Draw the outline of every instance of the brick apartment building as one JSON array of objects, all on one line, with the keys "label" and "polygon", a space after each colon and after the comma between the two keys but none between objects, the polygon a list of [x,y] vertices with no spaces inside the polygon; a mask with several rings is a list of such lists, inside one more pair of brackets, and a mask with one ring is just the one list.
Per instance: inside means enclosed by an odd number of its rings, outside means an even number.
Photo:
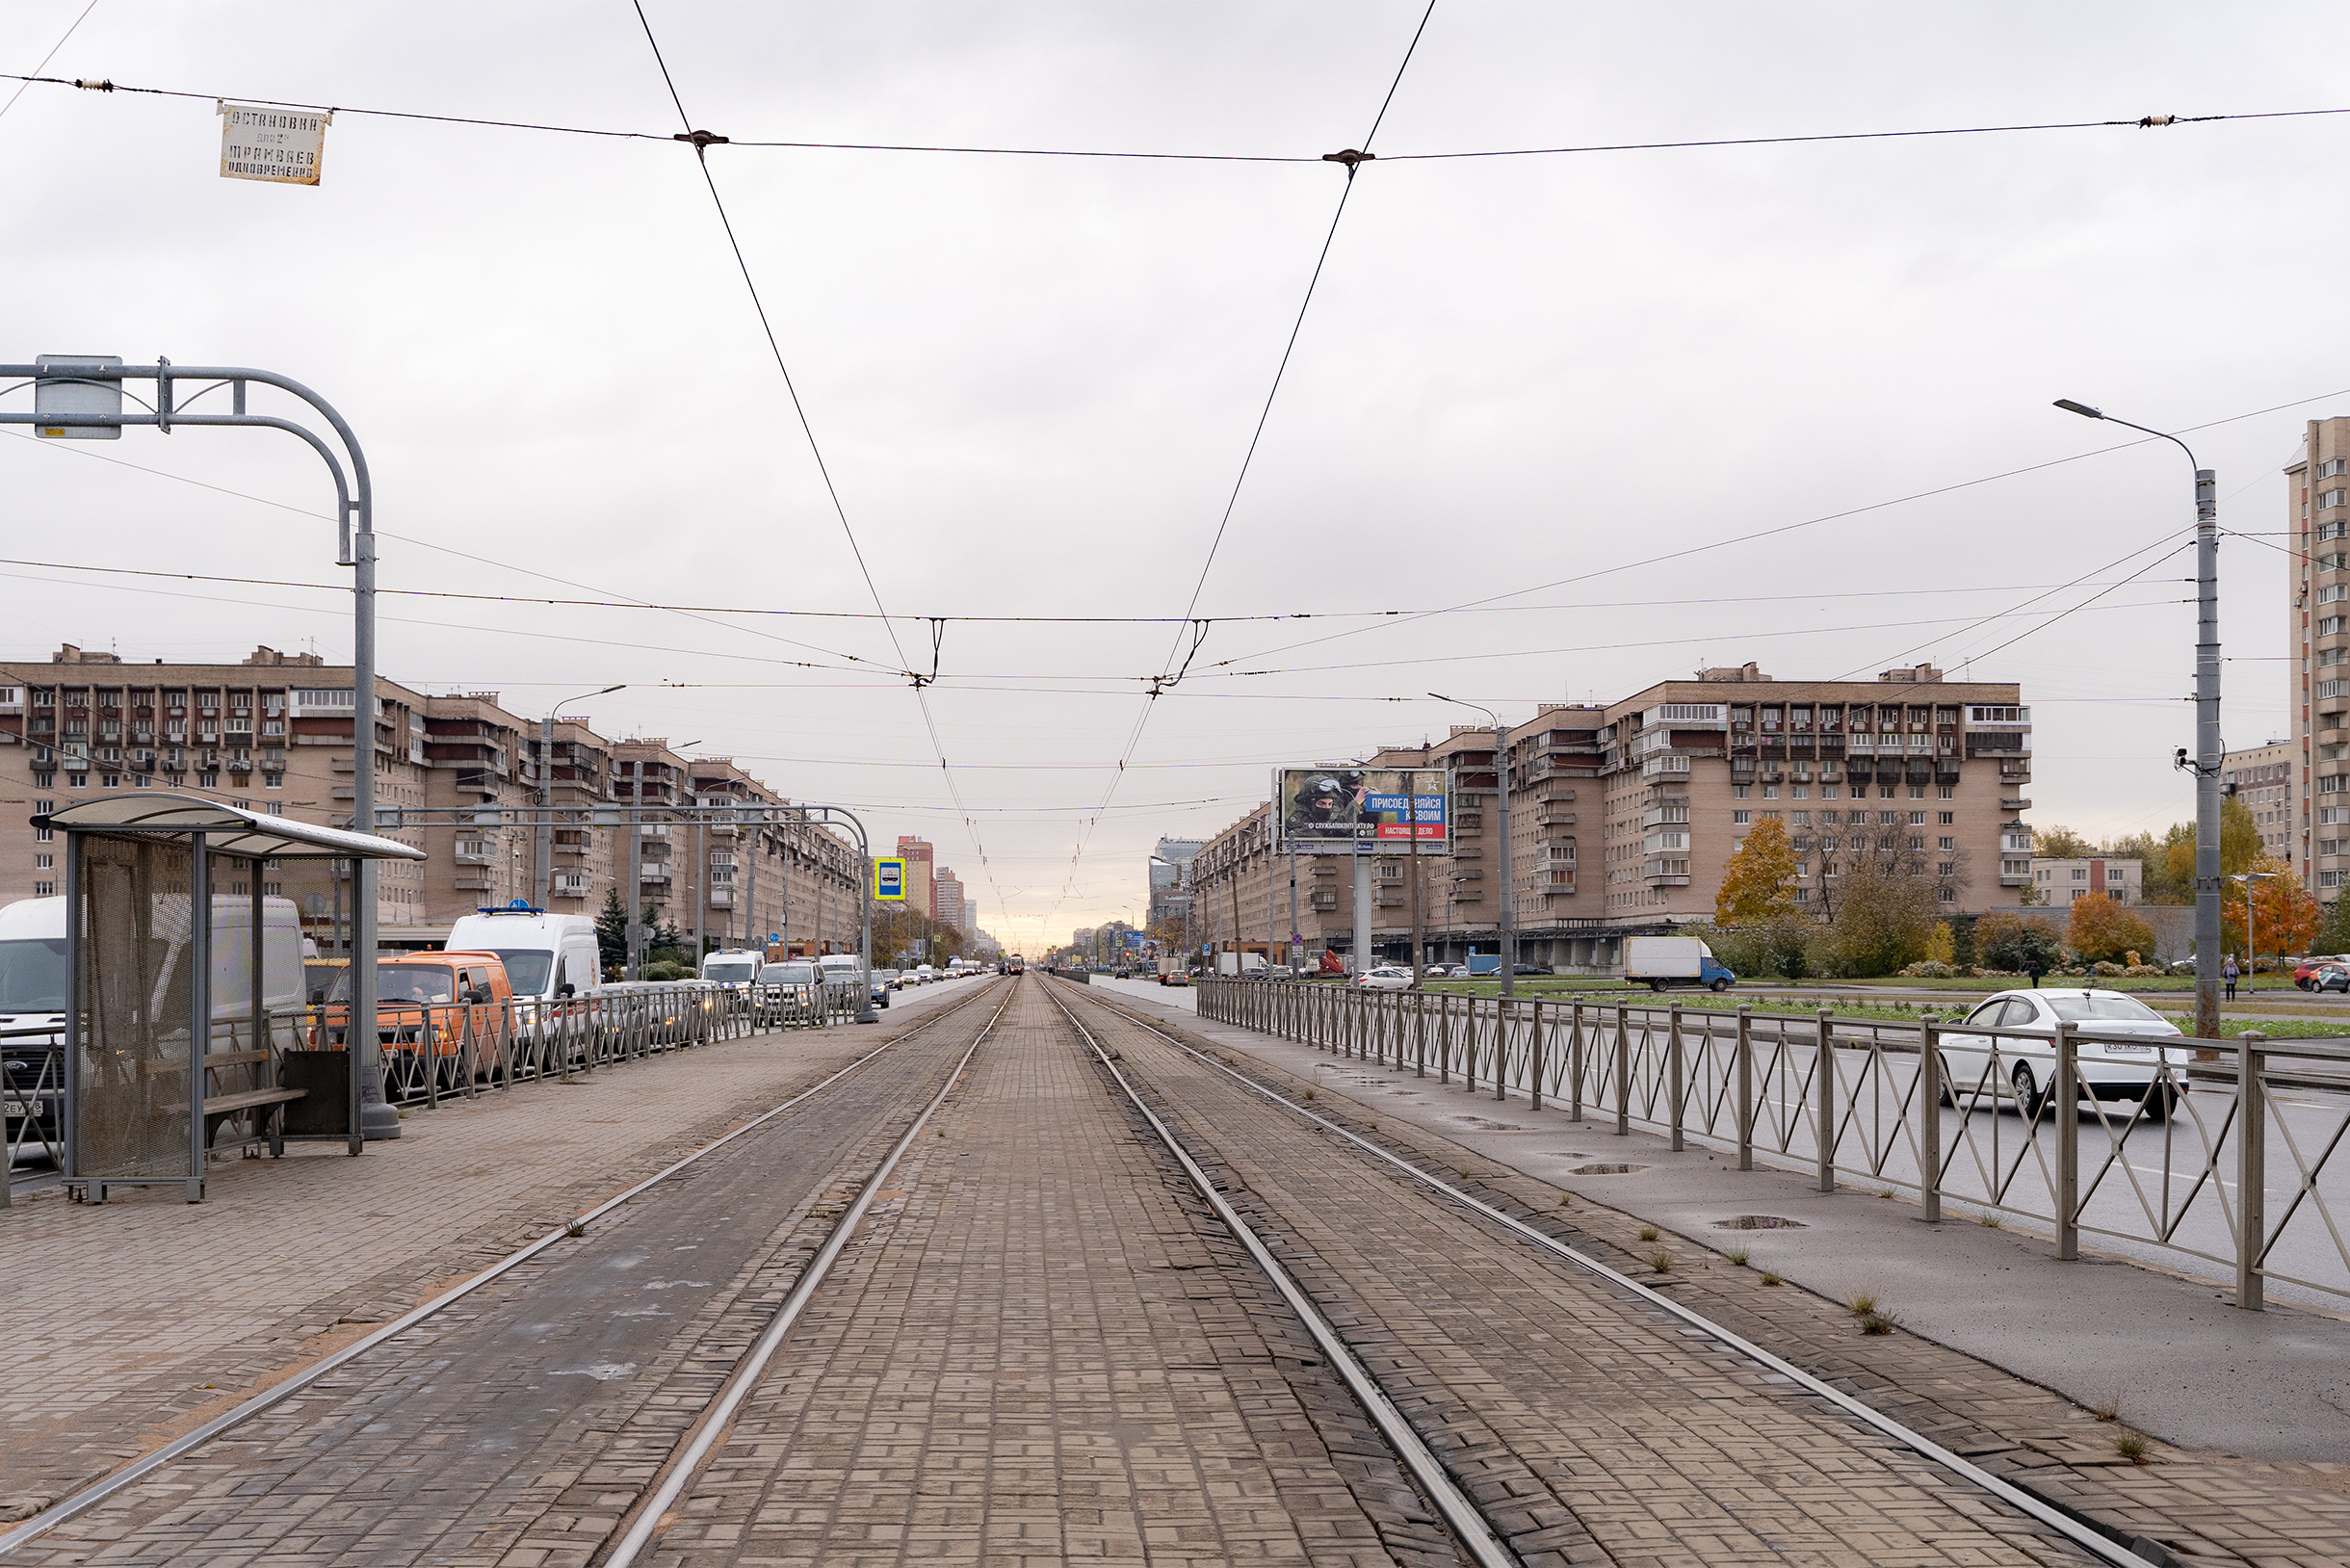
[{"label": "brick apartment building", "polygon": [[[62,877],[62,847],[39,838],[28,818],[79,797],[148,789],[201,795],[319,825],[348,825],[352,806],[353,695],[350,666],[263,647],[236,665],[138,664],[66,645],[47,663],[0,662],[0,902],[56,894]],[[426,850],[426,861],[379,864],[379,937],[386,948],[437,946],[454,920],[482,906],[536,898],[535,831],[507,813],[536,805],[539,725],[504,708],[496,692],[432,697],[379,677],[374,729],[379,806],[500,813],[489,826],[463,821],[389,828],[387,835]],[[829,829],[789,823],[767,829],[758,911],[795,942],[853,948],[866,875],[852,846]],[[693,801],[692,767],[659,741],[608,742],[577,719],[556,725],[552,783],[558,808],[583,809],[642,798],[648,808]],[[693,896],[705,890],[715,899],[705,928],[715,936],[744,932],[720,861],[699,877],[674,852],[682,823],[647,824],[644,895],[690,931]],[[551,909],[595,915],[626,868],[626,831],[584,826],[554,831]],[[326,939],[350,887],[323,861],[270,867],[263,893],[292,899],[315,933]],[[711,771],[710,797],[774,797],[722,759]],[[734,852],[735,828],[722,826],[705,835]]]},{"label": "brick apartment building", "polygon": [[2143,861],[2135,859],[2112,859],[2095,856],[2070,859],[2035,857],[2031,862],[2032,887],[2039,903],[2061,908],[2093,893],[2102,894],[2123,904],[2143,903]]},{"label": "brick apartment building", "polygon": [[[1848,839],[1894,836],[1930,857],[1943,898],[1954,913],[2011,903],[2031,884],[2030,839],[2019,817],[2029,805],[2030,720],[2013,683],[1948,683],[1930,666],[1884,671],[1874,682],[1776,682],[1750,664],[1659,684],[1607,706],[1548,705],[1507,733],[1515,921],[1526,960],[1564,970],[1606,970],[1620,962],[1621,939],[1710,919],[1725,864],[1755,821],[1781,816],[1799,858],[1798,901],[1824,902]],[[1373,856],[1371,932],[1376,954],[1400,959],[1409,948],[1408,877],[1417,872],[1431,961],[1495,950],[1499,926],[1497,773],[1490,729],[1456,726],[1443,742],[1379,748],[1362,767],[1447,767],[1454,771],[1454,852],[1449,856]],[[1292,861],[1266,854],[1268,808],[1262,806],[1209,840],[1193,863],[1195,940],[1286,941]],[[1351,868],[1346,856],[1296,856],[1298,927],[1310,950],[1351,950]]]}]

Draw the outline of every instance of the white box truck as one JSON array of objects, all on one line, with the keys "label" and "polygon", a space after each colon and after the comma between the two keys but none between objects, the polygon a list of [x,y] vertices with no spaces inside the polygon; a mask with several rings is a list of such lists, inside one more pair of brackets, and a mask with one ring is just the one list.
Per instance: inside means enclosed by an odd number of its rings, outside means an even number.
[{"label": "white box truck", "polygon": [[1716,992],[1724,991],[1736,980],[1734,973],[1716,959],[1706,943],[1697,937],[1627,937],[1625,944],[1626,980],[1649,985],[1658,993],[1672,986],[1703,986]]}]

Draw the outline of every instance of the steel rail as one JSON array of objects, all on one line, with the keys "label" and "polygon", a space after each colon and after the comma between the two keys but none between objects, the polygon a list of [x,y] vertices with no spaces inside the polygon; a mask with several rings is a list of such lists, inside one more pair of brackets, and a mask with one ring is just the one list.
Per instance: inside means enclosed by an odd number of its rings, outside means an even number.
[{"label": "steel rail", "polygon": [[518,1249],[457,1285],[185,1434],[143,1455],[97,1481],[63,1499],[0,1536],[0,1555],[6,1555],[409,1329],[564,1240],[584,1236],[588,1225],[784,1112],[826,1089],[888,1051],[962,1010],[978,998],[979,992],[881,1044],[805,1089]]},{"label": "steel rail", "polygon": [[1158,1115],[1148,1106],[1107,1051],[1054,988],[1046,991],[1184,1170],[1193,1186],[1290,1305],[1465,1550],[1480,1568],[1521,1568],[1520,1559],[1501,1543],[1489,1521],[1460,1487],[1296,1279],[1278,1261]]},{"label": "steel rail", "polygon": [[1019,990],[1015,984],[971,1043],[944,1085],[873,1171],[814,1259],[805,1267],[756,1344],[738,1362],[718,1393],[706,1407],[692,1437],[670,1461],[661,1480],[637,1505],[636,1516],[601,1568],[629,1568],[666,1522],[668,1512],[729,1426],[737,1410],[760,1380],[770,1360],[824,1279],[891,1172],[957,1084],[974,1056],[989,1035]]},{"label": "steel rail", "polygon": [[1916,1453],[1984,1491],[2117,1568],[2161,1568],[2165,1558],[2143,1555],[2042,1499],[1975,1465],[1881,1411],[1628,1275],[1426,1172],[1406,1160],[1257,1082],[1141,1016],[1089,994],[1087,998],[1117,1017],[1157,1035],[1209,1066],[1533,1244],[1633,1294],[1646,1305],[1667,1313],[1740,1355],[1784,1377]]}]

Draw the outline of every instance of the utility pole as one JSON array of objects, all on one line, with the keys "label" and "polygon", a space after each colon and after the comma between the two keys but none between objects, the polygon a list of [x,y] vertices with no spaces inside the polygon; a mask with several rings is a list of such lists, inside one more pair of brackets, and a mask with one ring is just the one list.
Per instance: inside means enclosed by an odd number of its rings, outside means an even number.
[{"label": "utility pole", "polygon": [[2224,759],[2220,724],[2221,661],[2217,602],[2216,471],[2199,467],[2190,447],[2174,435],[2112,416],[2066,398],[2053,405],[2084,417],[2113,422],[2172,442],[2185,454],[2193,470],[2197,524],[2197,638],[2195,669],[2196,748],[2191,765],[2180,748],[2175,765],[2195,773],[2197,822],[2195,942],[2196,950],[2197,1036],[2207,1039],[2218,1038],[2222,981],[2221,859],[2222,805],[2220,776]]},{"label": "utility pole", "polygon": [[1419,834],[1418,771],[1407,768],[1402,773],[1409,851],[1407,874],[1410,927],[1410,962],[1413,986],[1418,988],[1423,979],[1423,896],[1419,867]]},{"label": "utility pole", "polygon": [[1292,846],[1289,858],[1290,919],[1292,968],[1298,978],[1302,978],[1302,947],[1300,940],[1297,872],[1297,853]]}]

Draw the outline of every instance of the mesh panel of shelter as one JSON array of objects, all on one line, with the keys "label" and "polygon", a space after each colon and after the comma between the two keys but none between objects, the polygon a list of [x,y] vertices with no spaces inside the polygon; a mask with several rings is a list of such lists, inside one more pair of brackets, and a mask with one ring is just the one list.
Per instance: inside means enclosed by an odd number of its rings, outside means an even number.
[{"label": "mesh panel of shelter", "polygon": [[79,841],[82,1026],[78,1047],[75,1123],[77,1174],[100,1177],[168,1177],[188,1171],[189,1113],[190,968],[187,962],[192,851],[184,843],[85,835]]}]

